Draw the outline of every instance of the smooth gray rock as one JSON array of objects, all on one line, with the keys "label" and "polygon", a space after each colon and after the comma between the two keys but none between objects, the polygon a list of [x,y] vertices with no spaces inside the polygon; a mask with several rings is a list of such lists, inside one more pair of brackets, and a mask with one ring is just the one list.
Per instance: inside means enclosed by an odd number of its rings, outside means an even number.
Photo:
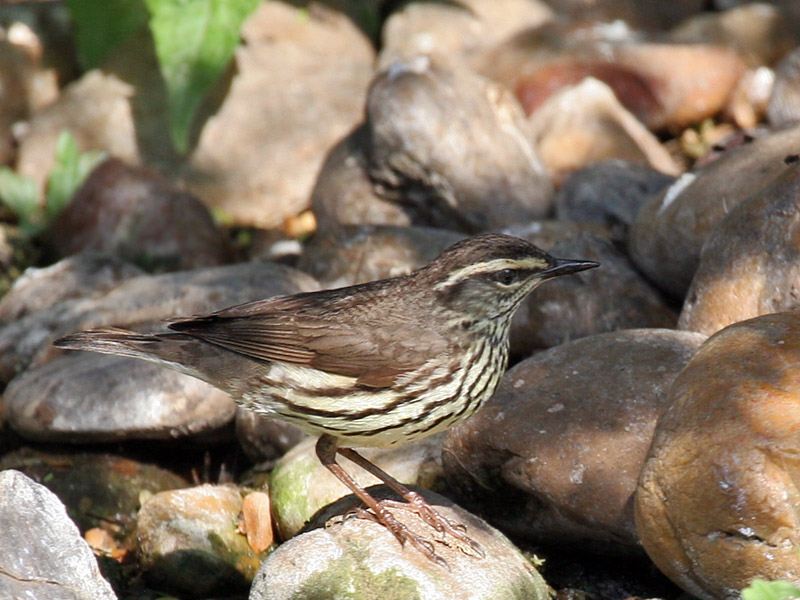
[{"label": "smooth gray rock", "polygon": [[90,548],[80,535],[77,527],[68,517],[63,505],[53,493],[16,470],[0,471],[0,597],[11,599],[60,600],[116,600],[116,596],[108,582],[100,575],[96,560]]}]

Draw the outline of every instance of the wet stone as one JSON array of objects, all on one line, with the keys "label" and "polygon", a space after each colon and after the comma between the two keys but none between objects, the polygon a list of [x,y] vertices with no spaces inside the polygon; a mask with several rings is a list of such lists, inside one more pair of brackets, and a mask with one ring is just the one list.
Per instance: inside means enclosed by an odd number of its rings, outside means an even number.
[{"label": "wet stone", "polygon": [[739,600],[741,590],[754,578],[795,581],[800,580],[800,560],[796,550],[800,542],[798,436],[800,430],[798,353],[800,349],[800,321],[796,311],[767,315],[734,324],[709,338],[675,380],[669,394],[666,413],[660,418],[636,493],[636,526],[645,549],[658,568],[690,594],[704,600]]},{"label": "wet stone", "polygon": [[[417,489],[445,518],[465,525],[467,534],[481,545],[486,557],[478,558],[462,551],[454,540],[444,536],[445,543],[433,542],[436,552],[448,563],[446,567],[435,564],[408,544],[404,548],[386,528],[370,519],[341,517],[358,506],[348,497],[317,518],[312,529],[286,542],[267,558],[254,579],[250,600],[287,600],[301,596],[326,598],[350,596],[394,600],[417,598],[436,600],[507,600],[523,598],[544,600],[550,597],[548,588],[529,560],[499,532],[437,494]],[[391,513],[413,532],[430,538],[437,534],[413,512],[399,507]],[[374,494],[382,488],[370,488]]]},{"label": "wet stone", "polygon": [[460,500],[509,535],[535,542],[632,552],[639,546],[633,519],[633,492],[660,413],[665,408],[668,391],[674,379],[706,337],[699,334],[662,329],[639,329],[607,333],[576,340],[539,353],[517,364],[505,374],[496,393],[473,418],[453,428],[447,435],[442,452],[446,478]]},{"label": "wet stone", "polygon": [[711,232],[723,218],[739,204],[770,183],[788,167],[785,158],[795,154],[800,143],[800,126],[772,134],[731,149],[704,168],[683,175],[661,193],[651,197],[638,214],[630,230],[629,253],[636,266],[662,290],[678,300],[683,300],[699,262],[702,248]]},{"label": "wet stone", "polygon": [[35,598],[39,600],[60,600],[75,598],[90,600],[116,600],[116,596],[107,581],[100,575],[96,559],[56,496],[46,488],[16,470],[0,470],[0,596],[7,598]]},{"label": "wet stone", "polygon": [[800,267],[796,258],[800,252],[800,164],[794,163],[769,185],[746,201],[736,206],[710,234],[704,246],[698,267],[687,294],[679,320],[679,327],[709,335],[733,323],[769,313],[791,310],[800,308],[797,290],[800,285]]}]

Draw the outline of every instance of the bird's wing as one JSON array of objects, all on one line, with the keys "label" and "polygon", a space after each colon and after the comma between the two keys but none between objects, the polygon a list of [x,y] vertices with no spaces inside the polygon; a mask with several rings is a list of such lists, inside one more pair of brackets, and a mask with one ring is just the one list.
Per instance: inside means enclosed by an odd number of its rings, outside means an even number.
[{"label": "bird's wing", "polygon": [[237,306],[204,316],[187,318],[169,323],[170,328],[255,359],[306,365],[328,372],[357,378],[357,383],[370,387],[388,387],[399,376],[418,367],[429,359],[449,350],[451,343],[432,328],[406,315],[393,315],[394,319],[386,319],[386,312],[380,312],[380,322],[370,309],[340,312],[341,306],[320,306],[316,304],[316,296],[312,293],[276,298]]}]

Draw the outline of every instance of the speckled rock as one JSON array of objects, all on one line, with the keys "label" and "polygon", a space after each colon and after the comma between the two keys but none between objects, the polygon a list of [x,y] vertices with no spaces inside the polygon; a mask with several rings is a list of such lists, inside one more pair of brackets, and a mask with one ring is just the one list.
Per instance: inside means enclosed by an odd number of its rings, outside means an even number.
[{"label": "speckled rock", "polygon": [[732,149],[701,170],[684,174],[671,186],[649,200],[638,214],[630,231],[629,250],[632,259],[640,270],[661,289],[678,299],[683,299],[699,263],[701,250],[711,231],[733,208],[770,183],[788,167],[784,159],[795,154],[800,146],[800,127],[794,127],[753,141]]},{"label": "speckled rock", "polygon": [[771,184],[732,210],[712,232],[705,243],[698,268],[690,286],[679,320],[679,327],[709,335],[731,324],[764,314],[800,308],[797,291],[800,286],[800,266],[796,258],[800,252],[800,164],[795,162]]},{"label": "speckled rock", "polygon": [[70,599],[93,600],[117,600],[109,583],[100,575],[96,560],[87,544],[81,537],[76,526],[68,517],[57,497],[43,486],[36,483],[18,471],[6,470],[0,473],[0,596],[7,598],[35,598],[39,600],[61,600]]},{"label": "speckled rock", "polygon": [[800,580],[800,559],[796,550],[800,539],[798,452],[800,424],[797,356],[800,351],[800,316],[796,312],[767,315],[732,325],[709,338],[675,381],[669,395],[667,410],[660,419],[636,494],[636,523],[643,545],[657,566],[690,594],[705,600],[739,600],[741,590],[754,578]]},{"label": "speckled rock", "polygon": [[[318,510],[352,492],[321,464],[314,451],[316,439],[308,438],[297,445],[279,461],[272,473],[270,481],[270,494],[277,528],[284,540],[294,536]],[[374,448],[358,449],[360,453],[401,482],[430,489],[441,489],[443,485],[440,452],[443,435],[439,434],[390,448]],[[361,487],[378,484],[380,480],[346,460],[339,458],[341,462]]]},{"label": "speckled rock", "polygon": [[[437,565],[410,546],[403,548],[385,527],[369,519],[347,518],[328,521],[328,525],[304,533],[286,542],[267,558],[254,580],[249,600],[287,600],[298,597],[331,598],[380,598],[384,600],[410,600],[417,597],[432,600],[547,600],[550,595],[546,584],[530,562],[501,534],[479,519],[460,509],[442,497],[427,491],[421,492],[445,518],[465,524],[468,535],[482,546],[485,559],[466,554],[447,536],[444,543],[434,542],[435,550],[447,563],[447,567]],[[413,532],[431,538],[434,532],[414,513],[398,508],[392,513]],[[351,502],[341,502],[335,513],[341,515],[354,507]],[[327,517],[318,521],[317,527],[325,523]]]},{"label": "speckled rock", "polygon": [[633,493],[659,414],[663,410],[671,383],[705,338],[700,334],[663,329],[642,329],[613,332],[584,338],[541,352],[508,370],[495,394],[474,417],[449,431],[442,452],[446,478],[461,500],[511,536],[543,542],[623,549],[639,545],[633,521]]},{"label": "speckled rock", "polygon": [[544,216],[551,209],[552,185],[538,156],[526,138],[524,116],[515,100],[502,88],[478,76],[464,66],[425,56],[419,56],[405,61],[397,61],[376,76],[368,93],[365,124],[332,151],[321,172],[312,196],[312,205],[321,229],[347,224],[425,225],[470,232],[482,231]]},{"label": "speckled rock", "polygon": [[238,517],[242,507],[242,497],[236,487],[205,485],[187,489],[162,492],[149,499],[139,512],[137,534],[139,545],[139,559],[148,581],[159,589],[170,590],[184,597],[202,598],[245,591],[258,568],[261,556],[250,548],[246,538],[237,528]]}]

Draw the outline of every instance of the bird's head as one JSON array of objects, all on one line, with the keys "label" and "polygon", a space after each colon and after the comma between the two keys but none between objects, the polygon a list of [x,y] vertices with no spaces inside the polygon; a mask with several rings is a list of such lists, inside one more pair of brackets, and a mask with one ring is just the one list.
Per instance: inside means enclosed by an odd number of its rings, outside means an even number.
[{"label": "bird's head", "polygon": [[431,281],[431,287],[449,309],[458,313],[469,321],[504,318],[510,320],[524,298],[542,282],[558,276],[577,272],[599,266],[598,262],[555,258],[526,240],[503,234],[484,234],[463,240],[445,250],[441,255],[422,270]]}]

